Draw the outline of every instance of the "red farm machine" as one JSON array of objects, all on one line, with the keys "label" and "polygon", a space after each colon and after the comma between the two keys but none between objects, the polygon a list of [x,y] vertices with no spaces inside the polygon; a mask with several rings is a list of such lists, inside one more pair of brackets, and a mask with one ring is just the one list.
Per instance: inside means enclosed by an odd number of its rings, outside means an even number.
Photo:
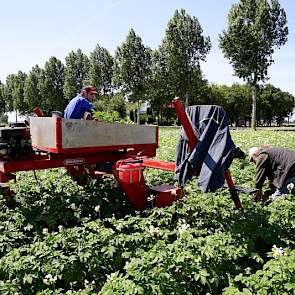
[{"label": "red farm machine", "polygon": [[[143,210],[147,205],[148,196],[152,193],[155,197],[154,206],[163,207],[182,197],[183,193],[181,188],[163,184],[149,189],[145,182],[143,171],[145,167],[159,169],[174,172],[176,163],[150,159],[155,156],[158,145],[158,126],[118,124],[88,120],[64,119],[60,117],[44,117],[38,109],[34,112],[38,115],[30,118],[30,126],[24,127],[6,127],[0,129],[0,184],[3,189],[7,188],[7,182],[15,178],[15,172],[63,167],[73,176],[88,175],[93,178],[101,177],[103,169],[97,168],[106,166],[111,167],[111,171],[128,199],[136,210]],[[197,144],[198,140],[186,111],[180,99],[174,98],[173,105],[187,137],[189,146],[192,150]],[[241,204],[234,184],[228,169],[224,175],[236,208],[241,208]]]}]

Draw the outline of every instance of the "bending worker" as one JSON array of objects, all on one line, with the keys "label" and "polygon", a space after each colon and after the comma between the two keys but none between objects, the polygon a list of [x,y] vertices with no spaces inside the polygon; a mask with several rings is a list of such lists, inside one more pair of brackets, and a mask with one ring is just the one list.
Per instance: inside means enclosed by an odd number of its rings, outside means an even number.
[{"label": "bending worker", "polygon": [[84,116],[85,112],[92,113],[94,109],[95,110],[96,110],[93,104],[91,103],[95,97],[97,93],[93,86],[94,85],[89,85],[83,87],[80,94],[79,94],[74,98],[71,100],[67,106],[64,111],[64,118],[69,119],[80,119],[84,118]]},{"label": "bending worker", "polygon": [[256,199],[258,200],[262,199],[263,195],[262,190],[263,184],[267,176],[269,182],[270,188],[272,189],[271,200],[275,200],[283,194],[285,194],[294,190],[295,178],[295,151],[290,150],[285,148],[256,147],[252,147],[249,151],[250,161],[256,163],[256,173],[255,178],[256,188],[260,190],[256,194]]}]

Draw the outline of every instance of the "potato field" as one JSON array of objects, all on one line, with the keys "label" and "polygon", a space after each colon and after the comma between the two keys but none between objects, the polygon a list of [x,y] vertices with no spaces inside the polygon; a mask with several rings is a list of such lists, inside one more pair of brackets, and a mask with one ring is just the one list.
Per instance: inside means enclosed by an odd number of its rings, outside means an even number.
[{"label": "potato field", "polygon": [[[0,294],[168,294],[295,294],[295,195],[288,195],[267,205],[253,201],[255,196],[239,193],[244,210],[235,210],[228,190],[219,190],[214,193],[201,193],[195,177],[185,188],[185,198],[166,208],[150,208],[141,213],[134,211],[122,193],[111,175],[94,180],[85,180],[85,186],[80,186],[67,175],[62,168],[42,171],[18,173],[16,183],[9,184],[15,193],[10,199],[0,195]],[[232,130],[231,134],[236,145],[246,152],[251,146],[265,144],[295,149],[295,131],[246,131]],[[161,128],[159,134],[159,147],[156,158],[173,162],[179,130],[175,128]],[[235,159],[231,167],[232,178],[237,185],[254,188],[255,167],[246,160]],[[154,169],[144,169],[147,185],[175,184],[174,174]]]}]

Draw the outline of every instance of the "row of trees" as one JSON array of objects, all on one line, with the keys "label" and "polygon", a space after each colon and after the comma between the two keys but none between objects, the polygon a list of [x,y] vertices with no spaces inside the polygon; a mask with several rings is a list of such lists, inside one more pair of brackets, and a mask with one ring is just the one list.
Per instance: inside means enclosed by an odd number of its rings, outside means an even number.
[{"label": "row of trees", "polygon": [[[212,99],[211,103],[214,104],[223,105],[229,117],[231,124],[236,126],[243,125],[251,126],[252,93],[252,86],[248,84],[242,85],[234,84],[230,86],[211,85],[209,88],[210,94],[212,93]],[[294,96],[287,92],[282,91],[281,89],[277,88],[270,84],[267,84],[263,87],[258,88],[256,95],[257,95],[257,125],[270,126],[274,120],[276,124],[281,124],[285,117],[289,117],[292,113],[292,109],[294,108]]]},{"label": "row of trees", "polygon": [[[153,50],[142,43],[142,39],[131,28],[125,40],[116,50],[114,56],[98,44],[88,56],[79,49],[75,52],[70,52],[65,59],[65,64],[55,57],[51,57],[45,64],[44,68],[35,65],[28,74],[20,71],[7,77],[5,85],[0,83],[0,112],[16,110],[23,114],[31,113],[34,107],[39,106],[46,112],[54,110],[63,111],[69,100],[75,96],[84,83],[93,83],[100,93],[97,105],[99,110],[107,111],[111,108],[118,111],[123,117],[131,109],[139,109],[141,102],[148,101],[151,106],[151,116],[159,119],[161,123],[166,117],[162,115],[170,116],[169,107],[172,98],[176,96],[184,97],[186,104],[219,104],[225,107],[232,122],[237,122],[241,119],[245,120],[250,118],[251,106],[255,104],[255,116],[256,114],[256,98],[258,94],[258,117],[268,122],[275,116],[284,116],[291,112],[294,102],[294,97],[270,85],[262,88],[258,83],[267,79],[267,67],[273,62],[272,58],[273,48],[278,47],[286,42],[287,31],[285,14],[276,0],[272,0],[272,6],[265,0],[240,0],[239,4],[234,5],[229,15],[229,28],[220,37],[220,47],[233,65],[236,75],[246,81],[247,85],[233,85],[232,87],[211,85],[204,79],[199,62],[204,61],[211,48],[210,37],[203,35],[203,30],[197,18],[189,16],[184,10],[177,10],[167,26],[164,38],[158,49]],[[275,108],[278,103],[284,108]],[[264,30],[269,30],[269,34],[263,34]],[[272,20],[271,26],[269,20],[270,15]],[[136,117],[139,123],[139,113]],[[247,47],[247,54],[243,53]],[[251,103],[251,90],[253,99]],[[250,38],[255,37],[255,42]],[[256,31],[260,30],[258,35]]]}]

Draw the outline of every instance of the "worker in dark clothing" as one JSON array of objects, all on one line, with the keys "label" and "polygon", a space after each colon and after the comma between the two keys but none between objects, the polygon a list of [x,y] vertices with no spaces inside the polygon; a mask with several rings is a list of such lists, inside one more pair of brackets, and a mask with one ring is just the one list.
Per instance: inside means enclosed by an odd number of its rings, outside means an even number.
[{"label": "worker in dark clothing", "polygon": [[263,199],[262,189],[264,181],[268,178],[270,188],[272,189],[272,193],[270,197],[273,201],[277,199],[282,195],[294,190],[295,178],[295,151],[290,150],[285,148],[256,147],[252,147],[249,152],[250,161],[256,163],[256,168],[255,183],[258,190],[256,194],[256,199],[259,200]]},{"label": "worker in dark clothing", "polygon": [[[93,104],[91,103],[95,97],[97,93],[93,86],[89,85],[82,88],[81,93],[71,100],[67,106],[64,111],[64,118],[69,119],[80,119],[84,118],[86,112],[91,114],[94,110],[96,110]],[[88,118],[92,117],[90,115]]]}]

